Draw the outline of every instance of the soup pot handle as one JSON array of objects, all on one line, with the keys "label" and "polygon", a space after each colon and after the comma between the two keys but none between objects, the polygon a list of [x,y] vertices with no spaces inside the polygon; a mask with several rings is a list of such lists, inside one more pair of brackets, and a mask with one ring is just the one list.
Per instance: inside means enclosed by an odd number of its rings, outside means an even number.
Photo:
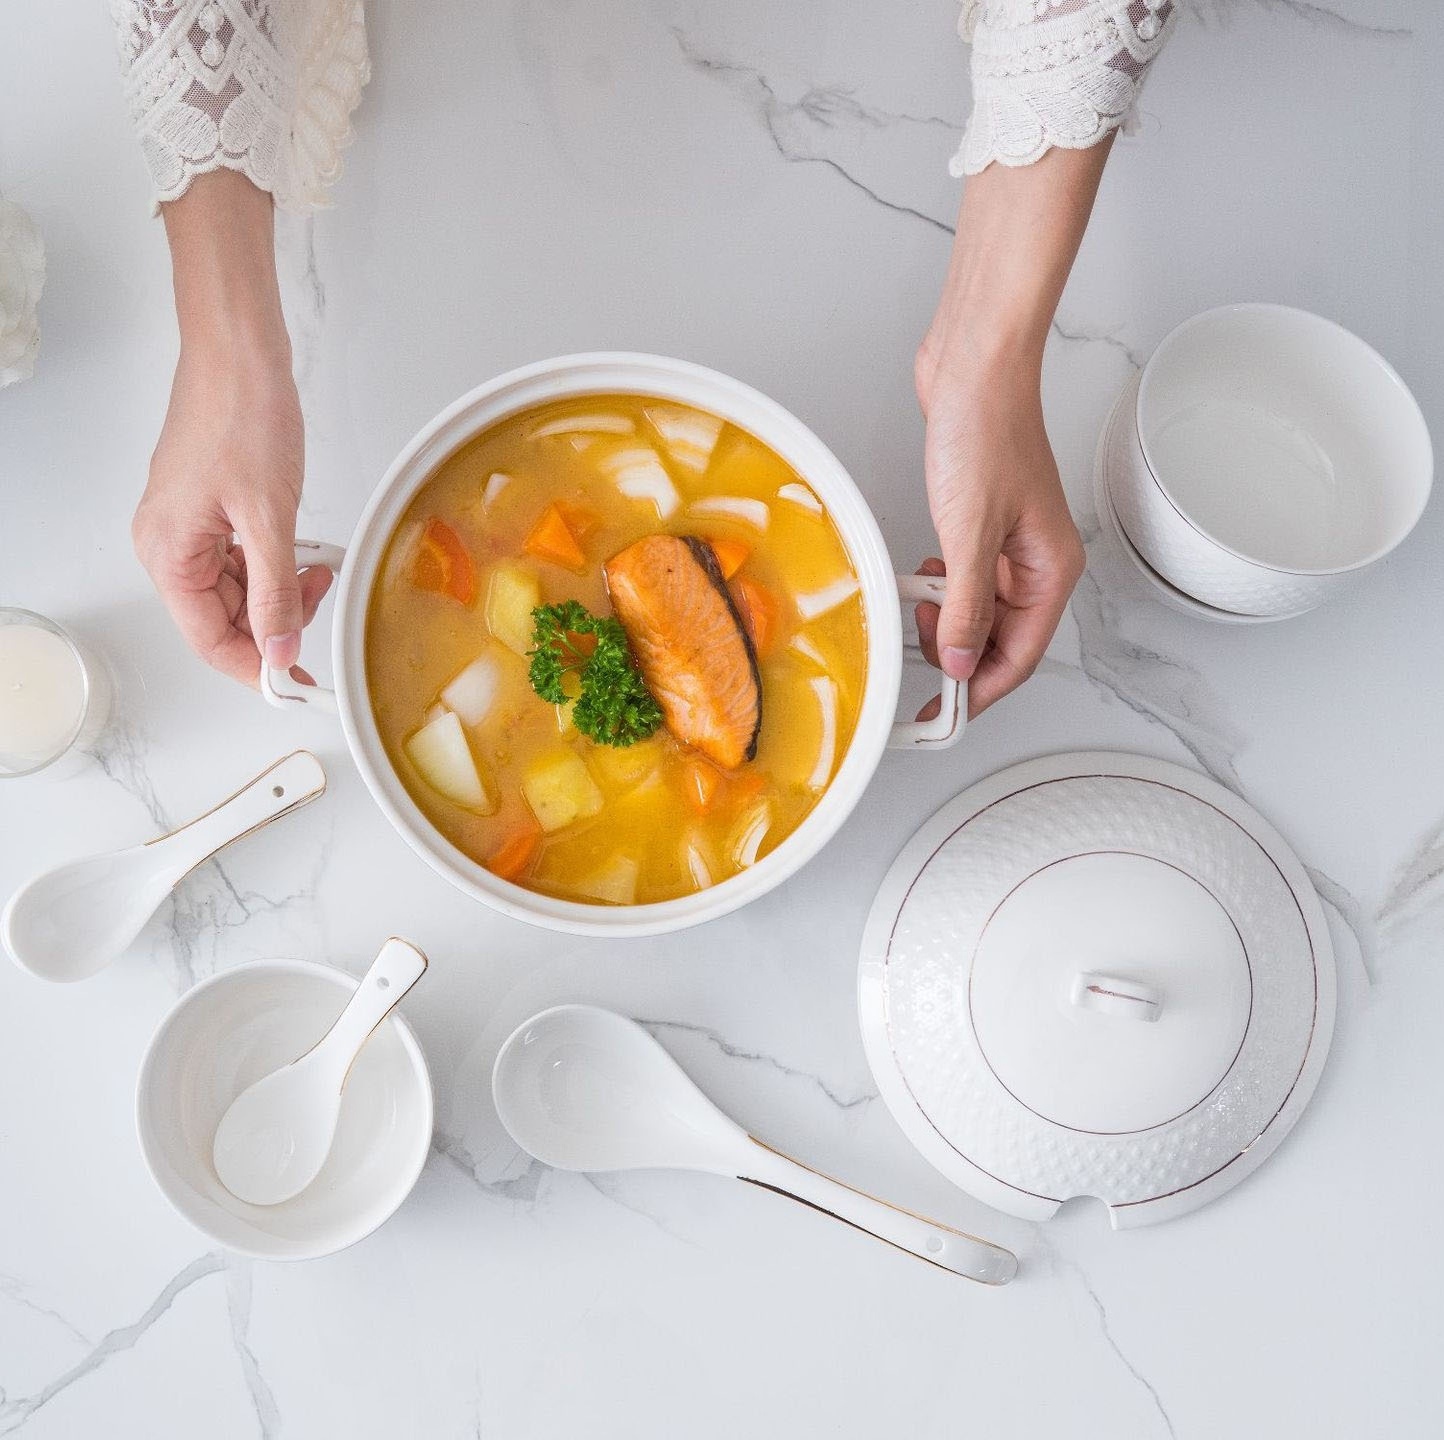
[{"label": "soup pot handle", "polygon": [[[335,691],[319,685],[305,685],[293,680],[287,671],[262,664],[260,670],[260,689],[267,702],[278,708],[287,708],[292,702],[311,706],[331,714],[339,713]],[[341,547],[323,542],[296,540],[295,545],[295,562],[298,570],[318,565],[327,567],[334,575],[340,572],[346,553]]]},{"label": "soup pot handle", "polygon": [[[935,719],[924,721],[894,721],[888,743],[888,748],[932,750],[947,748],[955,744],[961,736],[967,722],[966,688],[963,683],[939,672],[941,677],[940,710]],[[921,602],[942,603],[945,595],[945,577],[898,574],[896,578],[900,602],[909,606]],[[916,642],[907,642],[905,648],[911,653],[920,653]]]}]

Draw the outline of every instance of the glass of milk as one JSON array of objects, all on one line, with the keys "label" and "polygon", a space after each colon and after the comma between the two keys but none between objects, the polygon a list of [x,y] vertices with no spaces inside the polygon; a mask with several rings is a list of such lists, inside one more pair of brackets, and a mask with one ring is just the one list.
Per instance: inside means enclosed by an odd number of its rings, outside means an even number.
[{"label": "glass of milk", "polygon": [[35,774],[97,740],[108,715],[110,688],[103,668],[70,633],[54,622],[29,610],[0,607],[0,779]]}]

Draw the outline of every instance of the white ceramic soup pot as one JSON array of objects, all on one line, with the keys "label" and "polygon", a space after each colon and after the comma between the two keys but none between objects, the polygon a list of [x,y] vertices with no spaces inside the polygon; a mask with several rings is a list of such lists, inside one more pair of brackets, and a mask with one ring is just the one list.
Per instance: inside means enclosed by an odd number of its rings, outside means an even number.
[{"label": "white ceramic soup pot", "polygon": [[[942,599],[941,580],[895,573],[874,516],[845,468],[814,433],[780,405],[733,378],[681,360],[631,353],[598,353],[555,358],[512,371],[462,396],[423,428],[394,461],[360,518],[348,551],[307,541],[297,545],[297,565],[322,563],[339,570],[333,638],[334,691],[297,685],[283,672],[262,670],[262,690],[275,705],[318,705],[337,710],[352,754],[369,790],[388,819],[419,855],[460,889],[509,916],[556,930],[592,935],[641,936],[686,928],[733,911],[778,886],[820,851],[858,803],[886,748],[937,749],[954,744],[966,723],[964,688],[942,676],[942,708],[935,721],[896,721],[904,649],[901,603]],[[381,741],[368,692],[364,647],[368,600],[387,544],[411,499],[444,460],[472,438],[514,414],[548,402],[605,393],[636,394],[679,402],[719,415],[769,446],[814,489],[841,534],[858,577],[867,623],[867,677],[854,736],[827,790],[797,829],[753,866],[706,890],[667,902],[630,906],[593,905],[541,895],[499,878],[456,848],[428,821],[398,778]]]},{"label": "white ceramic soup pot", "polygon": [[1246,615],[1279,617],[1312,608],[1405,539],[1423,512],[1432,484],[1432,445],[1420,408],[1394,369],[1371,347],[1335,323],[1304,311],[1272,304],[1236,304],[1198,314],[1171,331],[1148,360],[1138,381],[1132,424],[1121,425],[1105,459],[1108,494],[1129,540],[1164,579],[1208,605]]}]

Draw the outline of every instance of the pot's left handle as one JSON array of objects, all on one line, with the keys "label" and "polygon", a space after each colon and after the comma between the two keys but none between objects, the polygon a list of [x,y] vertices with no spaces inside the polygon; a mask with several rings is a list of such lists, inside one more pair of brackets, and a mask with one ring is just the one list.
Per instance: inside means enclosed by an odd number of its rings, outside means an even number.
[{"label": "pot's left handle", "polygon": [[[967,722],[967,686],[940,671],[941,683],[939,715],[928,721],[894,721],[888,743],[889,748],[934,750],[952,747],[961,736]],[[900,602],[908,606],[923,602],[943,604],[946,581],[943,577],[898,574],[896,578]],[[920,648],[910,642],[905,648],[911,652]]]},{"label": "pot's left handle", "polygon": [[[295,682],[287,671],[268,666],[263,662],[260,668],[260,689],[265,699],[274,706],[284,709],[293,703],[312,706],[331,714],[339,713],[335,691],[319,685],[309,686]],[[345,560],[345,551],[341,547],[323,542],[296,540],[295,545],[295,561],[298,571],[320,564],[338,575]]]}]

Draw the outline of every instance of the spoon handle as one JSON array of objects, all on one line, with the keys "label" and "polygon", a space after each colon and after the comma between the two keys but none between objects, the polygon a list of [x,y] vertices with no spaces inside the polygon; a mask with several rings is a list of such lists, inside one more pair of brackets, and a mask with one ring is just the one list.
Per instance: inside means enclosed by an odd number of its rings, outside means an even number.
[{"label": "spoon handle", "polygon": [[307,1055],[315,1065],[334,1069],[338,1088],[343,1088],[352,1063],[368,1038],[426,970],[428,961],[419,949],[403,939],[391,937],[384,944],[340,1015],[329,1030]]},{"label": "spoon handle", "polygon": [[755,1152],[740,1179],[791,1198],[838,1219],[952,1273],[990,1285],[1004,1285],[1017,1274],[1017,1259],[1010,1251],[946,1225],[897,1207],[811,1169],[748,1135]]},{"label": "spoon handle", "polygon": [[175,882],[225,846],[324,793],[327,777],[318,759],[308,751],[301,750],[284,757],[212,810],[165,836],[147,843],[165,854],[167,867]]}]

